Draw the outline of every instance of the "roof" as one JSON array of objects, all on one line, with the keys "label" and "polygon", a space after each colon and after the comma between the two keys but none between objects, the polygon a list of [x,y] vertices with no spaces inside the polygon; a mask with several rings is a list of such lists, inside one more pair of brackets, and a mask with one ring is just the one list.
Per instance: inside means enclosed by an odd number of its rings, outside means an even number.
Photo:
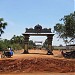
[{"label": "roof", "polygon": [[52,35],[53,37],[54,33],[23,33],[23,35],[28,35],[39,36],[43,36]]}]

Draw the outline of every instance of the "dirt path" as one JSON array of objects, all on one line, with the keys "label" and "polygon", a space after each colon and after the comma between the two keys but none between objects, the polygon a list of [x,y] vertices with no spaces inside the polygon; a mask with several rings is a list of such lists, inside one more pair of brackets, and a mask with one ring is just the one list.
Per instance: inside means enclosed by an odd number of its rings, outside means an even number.
[{"label": "dirt path", "polygon": [[[47,55],[47,51],[45,50],[41,50],[35,49],[37,50],[29,50],[29,54],[22,54],[23,52],[23,50],[19,50],[18,52],[18,50],[14,52],[14,54],[12,58],[4,58],[7,59],[14,59],[27,58],[32,58],[36,57],[37,58],[42,58],[40,57],[44,58],[48,58],[61,59],[65,59],[61,56],[60,51],[55,50],[57,51],[53,51],[53,54],[55,55]],[[1,58],[0,60],[2,60]]]},{"label": "dirt path", "polygon": [[47,51],[45,50],[29,50],[29,54],[20,54],[24,51],[22,50],[18,51],[16,51],[13,57],[12,55],[12,58],[7,58],[1,59],[0,57],[0,75],[14,75],[12,74],[17,75],[75,75],[75,59],[67,59],[63,58],[60,52],[61,51],[53,51],[54,55],[47,55]]}]

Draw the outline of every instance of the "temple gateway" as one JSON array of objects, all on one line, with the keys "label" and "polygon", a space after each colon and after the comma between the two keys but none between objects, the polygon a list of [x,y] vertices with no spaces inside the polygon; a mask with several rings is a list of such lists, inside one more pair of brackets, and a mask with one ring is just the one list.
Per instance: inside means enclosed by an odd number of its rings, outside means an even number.
[{"label": "temple gateway", "polygon": [[42,26],[38,24],[38,26],[37,24],[34,28],[30,28],[28,29],[27,27],[25,33],[23,33],[24,39],[24,54],[27,54],[28,52],[28,47],[29,37],[32,36],[47,36],[48,44],[48,53],[46,53],[52,55],[52,43],[53,35],[55,35],[51,32],[51,28],[47,29],[48,28],[43,28],[42,30]]}]

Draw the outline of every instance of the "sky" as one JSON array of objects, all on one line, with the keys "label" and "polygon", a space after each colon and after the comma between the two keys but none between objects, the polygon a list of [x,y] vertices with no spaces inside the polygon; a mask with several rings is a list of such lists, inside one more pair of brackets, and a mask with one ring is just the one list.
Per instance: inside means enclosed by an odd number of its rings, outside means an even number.
[{"label": "sky", "polygon": [[[0,19],[1,17],[4,18],[4,22],[5,20],[8,24],[8,25],[4,31],[5,31],[4,35],[3,33],[1,37],[3,39],[10,39],[14,36],[12,35],[16,35],[18,36],[25,32],[25,28],[34,28],[35,25],[39,24],[43,27],[41,28],[51,28],[53,33],[53,28],[56,24],[57,23],[61,23],[63,22],[58,21],[66,15],[70,14],[70,13],[74,12],[75,8],[74,4],[75,2],[75,0],[0,0]],[[37,41],[42,41],[44,42],[47,37],[43,36],[32,36],[31,35],[30,40]],[[53,45],[60,45],[60,44],[64,45],[64,44],[60,38],[59,42],[56,34],[55,34],[53,38]]]}]

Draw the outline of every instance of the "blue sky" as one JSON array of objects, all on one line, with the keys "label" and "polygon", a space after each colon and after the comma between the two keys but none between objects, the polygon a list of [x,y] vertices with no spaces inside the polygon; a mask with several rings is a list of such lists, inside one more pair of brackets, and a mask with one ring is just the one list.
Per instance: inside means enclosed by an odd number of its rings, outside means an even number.
[{"label": "blue sky", "polygon": [[[21,34],[25,32],[25,28],[29,28],[33,27],[32,28],[36,25],[38,24],[42,25],[43,28],[52,28],[52,31],[55,24],[61,22],[58,20],[64,17],[64,15],[67,15],[73,12],[75,8],[74,6],[74,2],[75,0],[0,0],[0,17],[3,17],[6,22],[7,20],[8,24],[8,25],[4,31],[6,32],[0,37],[4,39],[6,39],[4,38],[8,39],[12,38],[13,35],[23,35]],[[62,40],[58,41],[57,42],[56,34],[53,38],[53,45],[56,45],[63,44]],[[43,41],[47,38],[45,37],[40,36],[42,37],[37,36],[39,37],[33,37],[35,36],[29,38],[32,39],[34,41],[38,40],[39,41]]]}]

